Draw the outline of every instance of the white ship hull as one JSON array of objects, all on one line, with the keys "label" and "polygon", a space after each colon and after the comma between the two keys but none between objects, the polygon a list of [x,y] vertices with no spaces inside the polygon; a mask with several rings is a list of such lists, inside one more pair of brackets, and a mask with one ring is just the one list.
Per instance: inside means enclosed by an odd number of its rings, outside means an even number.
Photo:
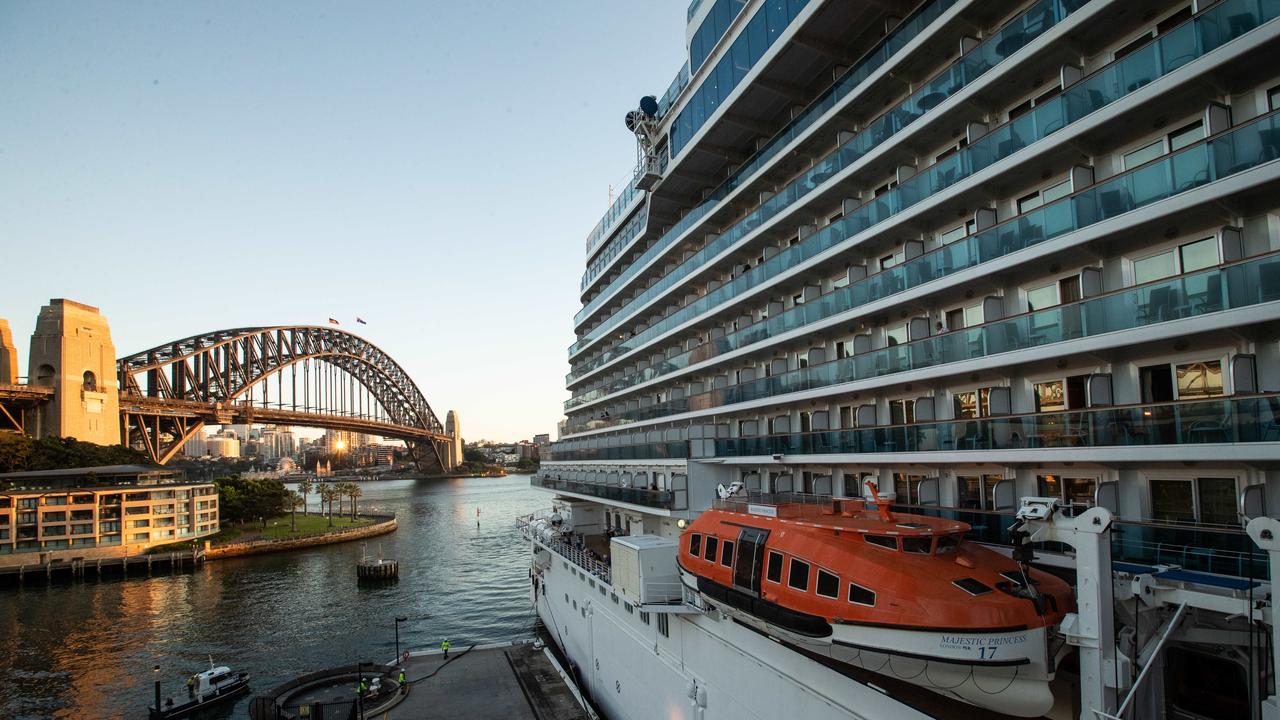
[{"label": "white ship hull", "polygon": [[629,613],[621,596],[615,604],[612,588],[536,544],[539,559],[534,564],[537,611],[551,636],[575,668],[581,689],[609,720],[717,720],[800,718],[819,720],[882,719],[906,720],[931,717],[908,705],[788,648],[720,613],[666,613],[667,635],[659,633],[659,613],[651,613],[647,625],[636,607]]}]

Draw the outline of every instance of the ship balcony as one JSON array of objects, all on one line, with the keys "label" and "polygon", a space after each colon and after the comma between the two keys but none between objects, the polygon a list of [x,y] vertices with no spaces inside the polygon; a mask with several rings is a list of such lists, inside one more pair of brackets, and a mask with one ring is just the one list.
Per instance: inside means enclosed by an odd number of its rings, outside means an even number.
[{"label": "ship balcony", "polygon": [[[1078,124],[1082,129],[1104,115],[1092,115],[1139,91],[1150,101],[1154,92],[1144,89],[1156,80],[1177,72],[1184,81],[1189,74],[1213,73],[1216,62],[1229,62],[1236,50],[1222,47],[1229,41],[1274,19],[1280,11],[1274,0],[1269,0],[1262,9],[1233,24],[1231,33],[1222,34],[1216,29],[1228,7],[1211,9],[1164,37],[1075,83],[1055,99],[980,138],[963,151],[913,177],[898,188],[862,206],[850,216],[827,227],[756,268],[609,349],[592,360],[576,364],[567,379],[572,383],[643,345],[659,335],[724,303],[743,291],[751,289],[814,256],[888,222],[901,220],[897,216],[935,202],[950,188],[1044,138]],[[628,302],[626,307],[587,333],[570,347],[571,359],[635,315],[635,309],[662,293],[817,188],[836,175],[848,172],[852,164],[882,143],[876,137],[889,131],[868,127],[769,201],[721,233],[710,244]],[[1093,201],[1102,209],[1082,224],[1090,224],[1153,201],[1149,194],[1125,192],[1125,188]],[[1246,168],[1245,155],[1232,155],[1229,161],[1203,171],[1217,179]],[[1260,161],[1274,159],[1275,135],[1271,126],[1253,128],[1264,146]],[[1140,182],[1145,185],[1156,171],[1142,167]],[[1253,42],[1267,44],[1275,34],[1262,32]],[[1169,195],[1186,191],[1186,175]],[[633,264],[628,273],[638,272],[643,260]],[[1178,49],[1188,43],[1196,49],[1183,53]],[[1212,62],[1204,56],[1222,50]],[[1123,112],[1123,108],[1106,111],[1112,114]],[[657,251],[661,241],[645,254]],[[1251,142],[1245,136],[1236,142]]]},{"label": "ship balcony", "polygon": [[[638,309],[669,288],[673,283],[705,265],[708,260],[785,211],[792,212],[801,200],[812,196],[816,190],[834,191],[828,182],[838,174],[846,173],[868,155],[881,153],[891,144],[890,139],[919,121],[942,100],[956,94],[992,69],[1001,66],[999,74],[1012,71],[1009,66],[1002,66],[1003,59],[1041,35],[1050,32],[1074,7],[1075,1],[1043,0],[986,40],[977,49],[960,59],[950,71],[944,71],[905,100],[884,113],[799,178],[789,184],[757,209],[738,221],[674,273],[665,276],[632,299],[625,301],[623,309],[592,327],[568,349],[571,359],[593,344],[614,334],[614,330],[637,314]],[[575,316],[575,326],[579,326],[614,297],[616,291],[629,283],[676,239],[676,233],[669,232]],[[666,170],[669,178],[679,165],[689,166],[689,156],[702,157],[700,153],[685,153]],[[723,151],[708,155],[723,163]],[[1039,62],[1046,63],[1049,57],[1040,52]],[[711,147],[733,146],[720,141]]]},{"label": "ship balcony", "polygon": [[[950,364],[991,357],[989,368],[998,365],[1005,353],[1019,353],[1074,343],[1087,338],[1111,338],[1108,344],[1133,342],[1119,333],[1145,328],[1159,329],[1177,321],[1218,314],[1218,326],[1230,325],[1232,312],[1280,301],[1280,254],[1272,253],[1198,272],[1121,289],[1072,303],[998,319],[959,330],[927,336],[910,342],[858,352],[854,355],[629,410],[615,410],[606,418],[577,413],[569,422],[570,432],[653,420],[672,415],[735,405],[804,391],[937,368],[944,372]],[[667,360],[660,369],[674,371],[712,356],[717,351],[725,353],[814,324],[895,291],[893,281],[900,277],[887,272],[839,290],[818,302],[803,305],[697,348],[693,352]],[[581,395],[592,402],[611,399],[606,390]],[[943,250],[956,250],[963,240]]]},{"label": "ship balcony", "polygon": [[821,462],[842,456],[899,456],[913,454],[936,458],[946,455],[964,461],[966,452],[985,452],[984,460],[993,462],[1025,457],[1030,461],[1064,458],[1077,461],[1137,459],[1153,457],[1149,448],[1161,448],[1159,457],[1166,460],[1204,459],[1206,445],[1227,446],[1244,461],[1246,454],[1273,457],[1280,438],[1280,393],[1104,407],[1087,410],[995,416],[931,422],[715,440],[715,458],[750,458],[761,460],[791,456],[829,456]]},{"label": "ship balcony", "polygon": [[[1165,572],[1174,569],[1214,576],[1269,581],[1269,561],[1267,555],[1254,544],[1242,527],[1216,524],[1123,519],[1117,514],[1112,526],[1112,562],[1157,567]],[[857,509],[872,508],[872,503],[864,498],[850,498],[816,494],[784,492],[768,493],[754,491],[713,502],[716,509],[790,519],[807,519],[840,513],[842,503]],[[1016,520],[1014,512],[927,504],[895,503],[891,507],[891,512],[920,515],[965,523],[971,527],[966,536],[968,541],[1004,548],[1013,546],[1010,531]],[[1069,548],[1057,543],[1042,543],[1036,547],[1038,561],[1069,568],[1075,564]],[[1090,508],[1094,503],[1073,503],[1061,508],[1069,517]],[[1004,496],[1006,505],[1013,506],[1012,481],[1001,481],[1008,484],[1008,491],[998,490],[993,495]]]},{"label": "ship balcony", "polygon": [[[1112,526],[1112,562],[1180,569],[1188,572],[1247,579],[1254,581],[1269,581],[1269,557],[1253,543],[1242,527],[1209,524],[1160,522],[1147,520],[1125,520],[1117,517]],[[1010,529],[1016,521],[1013,513],[930,505],[894,504],[893,511],[959,521],[971,525],[967,540],[1000,547],[1011,546]],[[1036,549],[1038,559],[1069,567],[1073,565],[1070,549],[1055,543],[1045,543]],[[1083,511],[1089,505],[1072,505],[1064,509],[1068,516]]]},{"label": "ship balcony", "polygon": [[531,478],[531,485],[564,494],[587,499],[612,501],[623,504],[668,511],[686,509],[677,505],[687,504],[678,500],[676,491],[668,489],[655,489],[570,480],[536,475]]}]

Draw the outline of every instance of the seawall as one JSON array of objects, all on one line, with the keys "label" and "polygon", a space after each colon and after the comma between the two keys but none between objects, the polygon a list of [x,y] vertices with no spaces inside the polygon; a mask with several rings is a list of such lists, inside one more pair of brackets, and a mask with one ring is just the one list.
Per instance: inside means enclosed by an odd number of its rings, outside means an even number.
[{"label": "seawall", "polygon": [[264,539],[238,543],[234,543],[208,548],[204,556],[210,560],[298,549],[315,546],[345,542],[387,534],[397,529],[397,522],[394,516],[380,516],[374,515],[369,517],[378,521],[369,525],[353,528],[346,528],[321,534],[298,538]]}]

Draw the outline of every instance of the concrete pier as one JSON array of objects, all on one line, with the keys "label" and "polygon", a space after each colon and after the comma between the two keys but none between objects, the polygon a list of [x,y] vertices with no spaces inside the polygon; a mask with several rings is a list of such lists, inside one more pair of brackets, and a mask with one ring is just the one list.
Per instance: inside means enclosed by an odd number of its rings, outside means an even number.
[{"label": "concrete pier", "polygon": [[529,642],[510,645],[482,646],[469,650],[455,646],[446,662],[441,653],[413,654],[404,666],[409,690],[403,701],[388,712],[388,720],[415,720],[426,717],[464,718],[468,720],[588,720],[589,716],[579,704],[572,691],[544,650],[536,649]]}]

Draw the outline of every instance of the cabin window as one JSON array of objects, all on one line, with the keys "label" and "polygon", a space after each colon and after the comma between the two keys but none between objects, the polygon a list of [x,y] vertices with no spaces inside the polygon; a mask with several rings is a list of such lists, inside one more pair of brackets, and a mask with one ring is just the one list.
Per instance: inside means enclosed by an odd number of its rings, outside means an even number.
[{"label": "cabin window", "polygon": [[866,542],[875,545],[892,550],[897,550],[897,542],[895,538],[886,536],[874,535],[865,535],[864,537]]},{"label": "cabin window", "polygon": [[807,591],[808,585],[810,568],[809,564],[795,558],[791,558],[790,567],[788,577],[788,585],[793,588],[802,591]]},{"label": "cabin window", "polygon": [[705,553],[704,558],[712,563],[716,562],[718,547],[718,539],[712,536],[707,536],[706,538]]},{"label": "cabin window", "polygon": [[689,551],[692,556],[697,557],[701,556],[702,539],[702,535],[698,533],[694,533],[690,535],[689,547]]},{"label": "cabin window", "polygon": [[959,580],[953,581],[953,584],[971,595],[977,596],[992,592],[992,588],[978,580],[973,578],[964,578]]},{"label": "cabin window", "polygon": [[959,535],[945,535],[937,538],[936,554],[943,554],[955,552],[958,548],[961,542],[962,537]]},{"label": "cabin window", "polygon": [[664,637],[669,637],[669,617],[665,614],[659,614],[657,618],[657,624],[658,632]]},{"label": "cabin window", "polygon": [[722,543],[721,560],[721,564],[727,567],[732,565],[734,550],[734,542],[727,540]]},{"label": "cabin window", "polygon": [[902,548],[904,552],[920,554],[930,554],[931,550],[931,538],[927,536],[921,537],[902,537]]},{"label": "cabin window", "polygon": [[820,568],[817,573],[817,580],[815,590],[816,594],[834,599],[838,598],[840,582],[838,577]]},{"label": "cabin window", "polygon": [[644,624],[649,625],[650,623],[650,616],[648,612],[642,611],[640,613],[640,619]]},{"label": "cabin window", "polygon": [[868,606],[875,606],[876,592],[850,582],[848,594],[848,601],[851,603]]},{"label": "cabin window", "polygon": [[777,583],[781,583],[783,563],[783,559],[782,555],[776,552],[770,551],[768,555],[766,578],[769,582]]}]

